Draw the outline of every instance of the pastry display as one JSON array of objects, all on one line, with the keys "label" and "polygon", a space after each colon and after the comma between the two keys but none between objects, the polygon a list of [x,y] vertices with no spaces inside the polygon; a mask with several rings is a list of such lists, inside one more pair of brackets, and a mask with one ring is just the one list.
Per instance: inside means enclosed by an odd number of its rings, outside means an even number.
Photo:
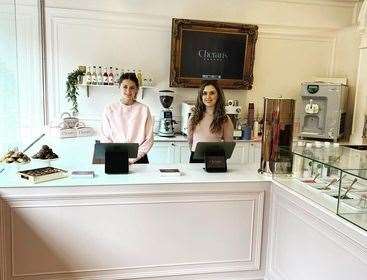
[{"label": "pastry display", "polygon": [[32,158],[37,159],[54,159],[58,158],[58,155],[52,151],[52,149],[47,145],[43,145],[41,149],[36,154],[32,156]]},{"label": "pastry display", "polygon": [[12,162],[21,163],[26,163],[30,162],[31,159],[25,154],[22,152],[20,152],[16,149],[11,149],[13,150],[9,150],[4,156],[0,158],[0,162],[3,163],[14,163]]}]

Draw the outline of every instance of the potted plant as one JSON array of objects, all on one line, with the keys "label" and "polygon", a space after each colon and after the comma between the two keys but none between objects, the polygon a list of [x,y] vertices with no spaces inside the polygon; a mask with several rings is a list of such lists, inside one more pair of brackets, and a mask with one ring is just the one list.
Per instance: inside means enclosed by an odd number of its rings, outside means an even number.
[{"label": "potted plant", "polygon": [[67,101],[72,103],[72,107],[71,109],[74,116],[78,113],[78,109],[77,96],[79,95],[78,90],[79,90],[78,85],[81,77],[84,75],[85,71],[84,69],[79,68],[68,74],[67,80],[66,83],[66,95]]}]

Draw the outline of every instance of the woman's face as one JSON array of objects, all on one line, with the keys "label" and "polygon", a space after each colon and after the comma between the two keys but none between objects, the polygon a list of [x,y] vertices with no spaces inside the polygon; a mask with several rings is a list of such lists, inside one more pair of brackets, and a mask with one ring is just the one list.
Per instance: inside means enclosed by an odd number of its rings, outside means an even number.
[{"label": "woman's face", "polygon": [[218,99],[218,93],[216,89],[213,85],[208,85],[204,87],[202,95],[202,100],[206,107],[215,107],[216,103]]},{"label": "woman's face", "polygon": [[124,80],[123,80],[120,86],[121,93],[122,95],[123,103],[128,105],[133,103],[136,97],[138,90],[137,86],[136,85],[133,81],[126,79]]}]

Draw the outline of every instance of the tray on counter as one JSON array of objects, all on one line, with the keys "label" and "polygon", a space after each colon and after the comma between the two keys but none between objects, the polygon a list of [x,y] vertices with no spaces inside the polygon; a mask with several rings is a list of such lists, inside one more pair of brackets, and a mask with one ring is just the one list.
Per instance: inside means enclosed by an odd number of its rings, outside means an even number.
[{"label": "tray on counter", "polygon": [[22,178],[28,180],[33,183],[37,183],[64,178],[68,176],[68,171],[53,167],[41,167],[43,168],[38,168],[26,170],[21,171],[17,172],[21,177]]}]

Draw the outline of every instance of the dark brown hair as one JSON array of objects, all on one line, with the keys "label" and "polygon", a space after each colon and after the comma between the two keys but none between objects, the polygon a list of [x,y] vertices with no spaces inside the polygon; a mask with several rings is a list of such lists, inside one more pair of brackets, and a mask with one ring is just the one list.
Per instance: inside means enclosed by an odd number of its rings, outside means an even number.
[{"label": "dark brown hair", "polygon": [[134,82],[135,83],[137,88],[139,88],[139,82],[137,77],[135,73],[130,73],[126,72],[128,73],[124,73],[119,77],[118,82],[119,86],[121,86],[122,81],[125,80],[130,80]]},{"label": "dark brown hair", "polygon": [[224,94],[217,81],[215,80],[206,80],[202,82],[198,92],[196,103],[193,109],[190,127],[190,130],[193,131],[203,118],[206,111],[206,106],[203,102],[202,99],[204,88],[209,85],[212,85],[216,90],[218,94],[217,102],[216,102],[213,114],[213,120],[210,126],[210,130],[212,133],[216,133],[220,132],[222,128],[224,123],[228,120],[225,109],[225,99]]}]

